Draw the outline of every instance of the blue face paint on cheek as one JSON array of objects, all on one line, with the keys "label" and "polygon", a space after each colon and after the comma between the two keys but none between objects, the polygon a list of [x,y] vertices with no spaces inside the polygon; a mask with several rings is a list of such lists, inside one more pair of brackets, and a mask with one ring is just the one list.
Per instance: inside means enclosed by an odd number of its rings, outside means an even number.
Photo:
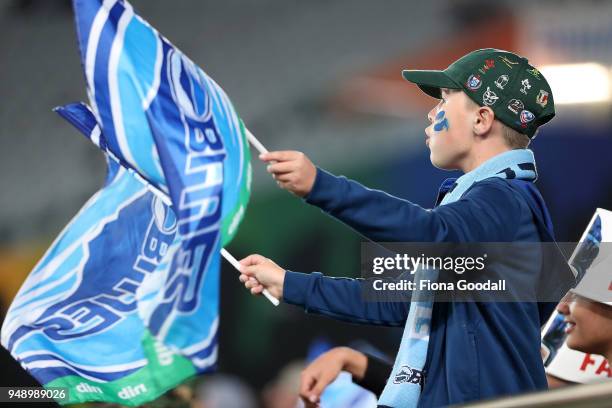
[{"label": "blue face paint on cheek", "polygon": [[447,131],[449,128],[449,124],[448,120],[445,116],[445,112],[446,111],[442,110],[437,113],[437,114],[435,118],[434,125],[434,130],[438,132],[446,129]]}]

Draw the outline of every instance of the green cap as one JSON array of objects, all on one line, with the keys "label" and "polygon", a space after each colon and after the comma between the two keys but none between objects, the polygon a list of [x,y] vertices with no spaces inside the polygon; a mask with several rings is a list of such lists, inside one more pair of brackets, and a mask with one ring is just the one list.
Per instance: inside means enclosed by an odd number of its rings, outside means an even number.
[{"label": "green cap", "polygon": [[510,52],[496,49],[479,49],[460,58],[443,71],[431,70],[403,70],[402,74],[405,79],[416,84],[427,94],[440,100],[440,88],[461,89],[480,106],[488,106],[494,111],[496,118],[506,125],[532,138],[538,127],[550,121],[555,115],[554,103],[551,88],[542,74],[535,68],[529,64],[527,59]]}]

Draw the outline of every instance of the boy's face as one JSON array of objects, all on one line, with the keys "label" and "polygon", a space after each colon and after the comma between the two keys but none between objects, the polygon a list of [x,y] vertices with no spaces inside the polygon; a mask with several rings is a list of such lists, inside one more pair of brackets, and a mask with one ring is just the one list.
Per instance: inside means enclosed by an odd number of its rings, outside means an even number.
[{"label": "boy's face", "polygon": [[472,125],[473,121],[473,113],[476,107],[463,91],[441,88],[442,99],[428,114],[428,118],[431,124],[425,129],[427,145],[431,150],[430,159],[435,167],[448,170],[457,169],[462,160],[467,156],[472,147],[473,139]]},{"label": "boy's face", "polygon": [[557,310],[564,315],[567,323],[566,332],[568,334],[567,341],[567,345],[571,348],[588,353],[603,354],[612,349],[612,306],[592,301],[577,295],[570,294],[559,303]]}]

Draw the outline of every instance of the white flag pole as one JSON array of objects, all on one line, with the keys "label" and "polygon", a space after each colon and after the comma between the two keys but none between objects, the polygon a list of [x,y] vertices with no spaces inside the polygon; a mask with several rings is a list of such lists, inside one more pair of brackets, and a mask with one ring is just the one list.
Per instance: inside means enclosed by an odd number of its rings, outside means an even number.
[{"label": "white flag pole", "polygon": [[[160,198],[164,203],[170,206],[172,205],[172,203],[169,196],[151,184],[147,182],[135,172],[132,172],[137,176],[141,178],[144,183],[146,184],[150,191]],[[220,252],[223,257],[239,271],[240,271],[240,264],[225,248],[221,248]],[[279,300],[272,296],[267,289],[264,289],[263,294],[274,306],[279,306]]]},{"label": "white flag pole", "polygon": [[263,145],[249,130],[245,128],[247,139],[260,154],[267,153],[268,151]]},{"label": "white flag pole", "polygon": [[[240,272],[241,268],[241,266],[239,262],[224,248],[222,248],[220,252],[223,257],[237,270]],[[267,289],[264,289],[262,293],[274,306],[278,306],[280,302],[279,301],[278,299],[271,295]]]},{"label": "white flag pole", "polygon": [[[245,128],[246,137],[249,142],[260,154],[267,153],[268,151],[263,145],[249,130]],[[240,264],[225,248],[221,248],[221,255],[240,272]],[[271,295],[267,289],[264,289],[262,293],[274,306],[278,306],[280,302],[278,299]]]}]

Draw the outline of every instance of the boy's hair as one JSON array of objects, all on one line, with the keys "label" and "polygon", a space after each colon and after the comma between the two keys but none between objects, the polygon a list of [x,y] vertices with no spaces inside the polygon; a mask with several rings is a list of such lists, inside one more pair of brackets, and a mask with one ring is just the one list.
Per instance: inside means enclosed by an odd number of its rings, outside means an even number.
[{"label": "boy's hair", "polygon": [[[511,128],[503,123],[496,118],[495,120],[501,124],[502,130],[502,136],[505,142],[509,148],[514,149],[523,149],[527,148],[531,141],[531,140],[528,136],[517,131]],[[467,98],[469,104],[473,106],[479,107],[481,106],[475,103],[471,98]],[[458,92],[460,90],[452,90]],[[537,135],[537,129],[536,132]]]},{"label": "boy's hair", "polygon": [[527,148],[530,143],[531,139],[526,135],[519,132],[509,127],[500,121],[502,132],[503,138],[507,145],[512,149],[523,149]]}]

